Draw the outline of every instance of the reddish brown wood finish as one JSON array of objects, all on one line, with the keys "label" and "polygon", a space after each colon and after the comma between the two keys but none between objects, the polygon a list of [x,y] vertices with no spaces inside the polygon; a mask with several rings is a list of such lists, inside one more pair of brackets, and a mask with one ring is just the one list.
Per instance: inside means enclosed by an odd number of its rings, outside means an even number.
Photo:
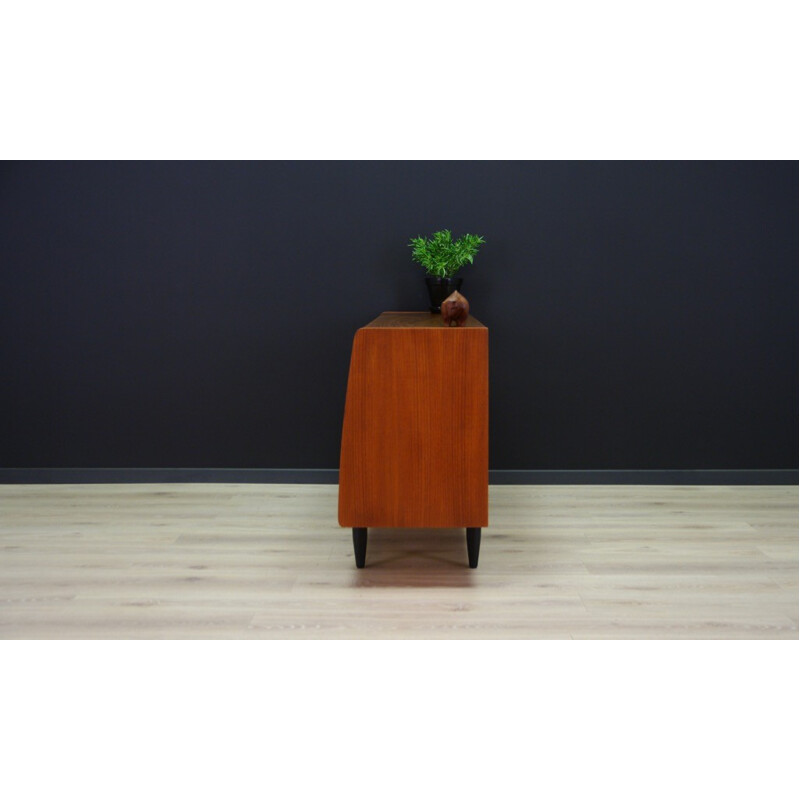
[{"label": "reddish brown wood finish", "polygon": [[459,326],[463,325],[469,315],[469,304],[466,298],[457,291],[455,291],[443,301],[441,305],[441,315],[444,324],[448,326]]},{"label": "reddish brown wood finish", "polygon": [[339,524],[348,527],[485,527],[488,523],[488,329],[470,316],[462,327],[443,327],[440,316],[424,312],[388,312],[356,332],[351,358],[342,437],[339,486]]}]

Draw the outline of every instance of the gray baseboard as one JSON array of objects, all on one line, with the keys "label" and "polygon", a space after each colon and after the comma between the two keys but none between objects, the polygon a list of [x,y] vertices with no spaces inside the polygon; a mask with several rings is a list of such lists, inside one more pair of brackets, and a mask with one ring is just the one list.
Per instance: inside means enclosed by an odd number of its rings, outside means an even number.
[{"label": "gray baseboard", "polygon": [[[0,484],[167,483],[289,483],[338,484],[338,469],[273,469],[153,468],[0,468]],[[798,469],[780,469],[775,470],[490,470],[489,479],[491,485],[528,485],[555,484],[596,485],[601,484],[624,485],[798,485]]]},{"label": "gray baseboard", "polygon": [[584,485],[588,484],[637,485],[798,485],[798,469],[774,470],[496,470],[490,471],[490,484],[497,485],[537,484],[569,484]]},{"label": "gray baseboard", "polygon": [[56,483],[289,483],[338,484],[338,469],[226,469],[202,468],[0,468],[0,483],[21,484]]}]

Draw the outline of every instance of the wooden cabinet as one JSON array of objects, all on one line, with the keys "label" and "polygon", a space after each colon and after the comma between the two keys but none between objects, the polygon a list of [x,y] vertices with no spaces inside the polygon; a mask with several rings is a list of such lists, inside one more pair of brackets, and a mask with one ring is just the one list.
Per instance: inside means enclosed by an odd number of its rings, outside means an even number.
[{"label": "wooden cabinet", "polygon": [[387,312],[355,333],[350,365],[342,436],[339,484],[339,524],[352,528],[357,567],[364,567],[368,527],[436,528],[443,527],[467,527],[469,565],[476,568],[480,544],[480,529],[488,524],[488,329],[471,316],[462,327],[445,327],[440,316],[425,312]]}]

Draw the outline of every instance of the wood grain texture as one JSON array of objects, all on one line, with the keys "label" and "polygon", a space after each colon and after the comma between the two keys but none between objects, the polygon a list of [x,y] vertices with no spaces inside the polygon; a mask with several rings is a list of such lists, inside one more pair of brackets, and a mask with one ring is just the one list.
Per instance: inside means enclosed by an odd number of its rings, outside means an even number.
[{"label": "wood grain texture", "polygon": [[463,328],[445,328],[436,314],[388,313],[356,332],[351,359],[343,426],[340,464],[339,523],[348,527],[485,527],[488,523],[488,329],[470,317]]},{"label": "wood grain texture", "polygon": [[[426,328],[437,329],[442,327],[441,315],[429,312],[384,312],[377,318],[363,327],[368,329],[383,328]],[[469,316],[462,327],[485,329],[485,326],[473,317]]]},{"label": "wood grain texture", "polygon": [[492,525],[484,530],[479,570],[468,569],[462,529],[385,529],[370,533],[370,568],[354,569],[351,532],[336,525],[337,489],[331,485],[184,484],[0,485],[0,639],[706,639],[798,639],[798,487],[572,486],[491,486]]}]

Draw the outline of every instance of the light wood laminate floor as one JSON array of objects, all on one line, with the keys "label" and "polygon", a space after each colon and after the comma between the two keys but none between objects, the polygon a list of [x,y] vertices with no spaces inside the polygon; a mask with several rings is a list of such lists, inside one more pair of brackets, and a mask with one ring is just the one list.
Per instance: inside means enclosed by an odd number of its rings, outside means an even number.
[{"label": "light wood laminate floor", "polygon": [[498,486],[490,488],[490,526],[484,530],[478,570],[468,569],[464,530],[370,530],[366,570],[355,569],[350,530],[337,527],[337,486],[321,485],[183,484],[0,485],[0,639],[404,638],[427,639],[613,638],[798,639],[798,487]]}]

